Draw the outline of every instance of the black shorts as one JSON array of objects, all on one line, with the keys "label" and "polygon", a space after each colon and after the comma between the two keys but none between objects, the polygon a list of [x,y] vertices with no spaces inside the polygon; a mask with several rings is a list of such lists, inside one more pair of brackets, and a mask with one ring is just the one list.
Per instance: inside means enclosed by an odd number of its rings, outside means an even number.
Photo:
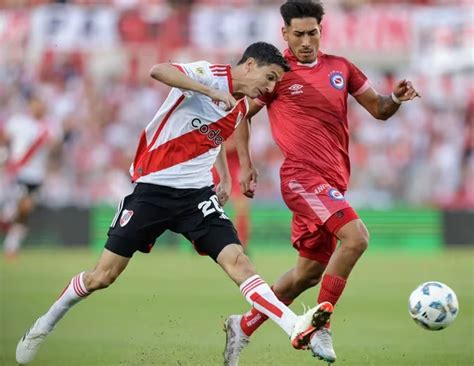
[{"label": "black shorts", "polygon": [[105,248],[119,255],[130,258],[137,250],[146,253],[150,252],[157,238],[167,230],[183,234],[195,247],[200,254],[208,255],[215,260],[224,247],[230,244],[240,244],[237,232],[219,204],[215,192],[209,187],[198,189],[180,189],[143,183],[137,183],[133,193],[122,200],[108,232],[108,238]]},{"label": "black shorts", "polygon": [[17,182],[18,186],[19,186],[28,194],[33,194],[37,193],[42,184],[40,183],[36,183],[28,182],[24,180],[18,179]]}]

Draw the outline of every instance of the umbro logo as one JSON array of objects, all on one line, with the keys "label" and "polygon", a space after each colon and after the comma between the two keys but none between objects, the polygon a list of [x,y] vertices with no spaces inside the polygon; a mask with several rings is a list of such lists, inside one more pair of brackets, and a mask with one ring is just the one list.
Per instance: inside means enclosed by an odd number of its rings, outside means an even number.
[{"label": "umbro logo", "polygon": [[302,94],[303,92],[303,90],[301,90],[303,87],[303,85],[298,84],[294,84],[288,88],[291,92],[291,95]]}]

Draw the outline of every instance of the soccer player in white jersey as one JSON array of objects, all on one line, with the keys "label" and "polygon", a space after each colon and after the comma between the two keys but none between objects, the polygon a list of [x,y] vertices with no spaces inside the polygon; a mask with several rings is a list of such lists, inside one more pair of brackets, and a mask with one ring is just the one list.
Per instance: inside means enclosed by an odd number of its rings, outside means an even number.
[{"label": "soccer player in white jersey", "polygon": [[3,197],[4,202],[0,214],[0,219],[7,228],[3,244],[4,255],[8,259],[15,258],[27,233],[27,220],[37,203],[37,194],[47,171],[51,142],[51,134],[45,119],[46,107],[43,101],[32,93],[28,97],[29,112],[12,115],[0,130],[0,139],[8,148],[7,162],[4,171],[6,189],[8,196]]},{"label": "soccer player in white jersey", "polygon": [[[253,98],[272,91],[276,83],[289,68],[281,54],[273,45],[259,42],[248,47],[236,67],[232,68],[228,65],[216,65],[203,61],[186,64],[158,64],[151,69],[151,77],[172,87],[167,98],[141,136],[135,158],[130,170],[132,178],[136,185],[133,193],[123,199],[112,222],[105,248],[94,269],[80,273],[73,277],[60,296],[45,314],[41,316],[19,341],[16,352],[17,363],[26,364],[33,359],[41,343],[71,307],[95,291],[110,286],[126,267],[135,251],[149,252],[157,239],[166,229],[182,234],[193,243],[197,251],[210,256],[239,287],[246,300],[279,325],[290,337],[292,345],[298,349],[306,348],[311,335],[323,325],[325,314],[317,307],[298,317],[278,299],[267,284],[256,273],[248,257],[244,254],[236,231],[221,207],[230,193],[229,175],[221,143],[231,135],[248,111],[247,97]],[[221,180],[221,189],[213,192],[211,168],[215,162]]]}]

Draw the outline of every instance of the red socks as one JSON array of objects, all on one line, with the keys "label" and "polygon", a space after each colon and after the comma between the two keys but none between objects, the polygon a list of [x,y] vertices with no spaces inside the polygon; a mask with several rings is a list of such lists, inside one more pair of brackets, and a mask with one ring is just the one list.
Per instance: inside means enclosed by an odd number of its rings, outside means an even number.
[{"label": "red socks", "polygon": [[323,277],[319,294],[317,302],[318,304],[322,302],[326,301],[330,302],[334,307],[341,296],[346,284],[346,279],[337,276],[326,274]]}]

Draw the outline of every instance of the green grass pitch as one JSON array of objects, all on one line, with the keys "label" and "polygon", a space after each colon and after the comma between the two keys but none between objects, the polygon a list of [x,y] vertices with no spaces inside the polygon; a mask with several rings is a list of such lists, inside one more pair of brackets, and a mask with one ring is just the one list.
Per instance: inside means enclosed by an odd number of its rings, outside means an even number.
[{"label": "green grass pitch", "polygon": [[[146,365],[205,366],[222,365],[222,351],[225,337],[221,327],[227,314],[242,312],[248,308],[237,288],[210,259],[189,253],[156,248],[151,255],[137,254],[121,277],[109,289],[96,293],[71,310],[43,345],[33,365],[56,366],[119,366]],[[338,358],[336,366],[426,366],[474,366],[474,252],[470,250],[452,250],[442,253],[425,255],[408,255],[392,253],[367,254],[357,265],[333,318],[334,343]],[[24,250],[17,262],[7,263],[0,259],[0,365],[15,365],[14,356],[17,341],[36,318],[46,310],[72,276],[94,264],[97,255],[84,250],[47,249],[37,250]],[[456,291],[460,304],[460,313],[455,323],[443,331],[431,332],[421,329],[409,317],[407,307],[408,294],[420,283],[428,280],[438,280],[446,283]],[[326,365],[311,356],[310,351],[293,351],[285,334],[269,321],[256,333],[241,359],[241,366],[261,366]],[[252,258],[262,276],[270,282],[295,263],[295,252],[291,250],[275,253],[268,251],[254,251]],[[291,306],[296,313],[302,313],[301,302],[312,306],[317,295],[317,288],[309,290]]]}]

